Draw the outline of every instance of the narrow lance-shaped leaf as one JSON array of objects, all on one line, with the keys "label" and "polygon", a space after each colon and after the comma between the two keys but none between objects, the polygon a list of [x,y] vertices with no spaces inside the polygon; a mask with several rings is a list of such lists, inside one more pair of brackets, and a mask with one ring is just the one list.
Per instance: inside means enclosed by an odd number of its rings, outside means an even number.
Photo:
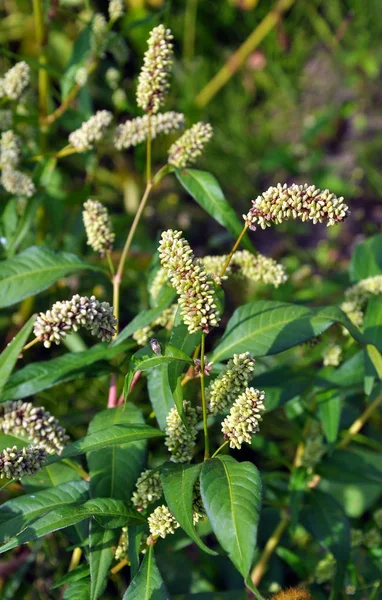
[{"label": "narrow lance-shaped leaf", "polygon": [[0,356],[0,396],[9,377],[16,363],[20,353],[28,338],[32,330],[35,318],[33,315],[11,341],[3,351]]},{"label": "narrow lance-shaped leaf", "polygon": [[117,543],[119,532],[111,529],[105,529],[94,520],[90,520],[89,547],[89,556],[91,584],[90,589],[90,600],[97,600],[101,598],[106,586],[110,567],[114,558],[113,546],[115,547]]},{"label": "narrow lance-shaped leaf", "polygon": [[147,551],[141,566],[138,572],[123,596],[123,600],[170,600],[170,598],[156,563],[155,559],[153,546],[150,546]]},{"label": "narrow lance-shaped leaf", "polygon": [[216,553],[208,548],[201,540],[196,531],[193,522],[193,511],[192,509],[195,484],[199,477],[201,469],[201,465],[187,465],[181,464],[167,463],[162,468],[161,475],[163,490],[168,507],[180,525],[193,541],[203,550],[209,554],[216,555]]},{"label": "narrow lance-shaped leaf", "polygon": [[245,578],[248,574],[254,557],[261,501],[261,483],[259,474],[256,468],[252,463],[246,462],[239,463],[230,456],[219,456],[203,463],[201,475],[201,491],[203,503],[215,534],[219,542],[235,566]]},{"label": "narrow lance-shaped leaf", "polygon": [[17,546],[37,539],[55,531],[68,527],[91,517],[102,519],[103,524],[109,528],[116,528],[129,523],[134,524],[138,524],[144,521],[144,518],[135,511],[127,507],[123,501],[105,498],[99,498],[90,500],[81,505],[64,506],[47,514],[39,519],[5,544],[0,547],[0,554]]},{"label": "narrow lance-shaped leaf", "polygon": [[12,305],[47,288],[62,277],[86,269],[102,271],[101,267],[87,263],[73,254],[54,251],[42,246],[34,246],[15,256],[2,262],[0,266],[0,308]]},{"label": "narrow lance-shaped leaf", "polygon": [[164,430],[166,426],[166,418],[169,412],[174,405],[174,400],[172,391],[169,382],[169,378],[167,364],[166,364],[153,368],[147,373],[148,391],[149,397],[158,423],[161,430]]}]

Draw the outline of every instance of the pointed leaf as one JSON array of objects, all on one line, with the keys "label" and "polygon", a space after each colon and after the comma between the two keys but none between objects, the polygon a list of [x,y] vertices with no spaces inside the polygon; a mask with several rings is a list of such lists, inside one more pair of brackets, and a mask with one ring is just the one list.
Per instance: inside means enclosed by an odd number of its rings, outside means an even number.
[{"label": "pointed leaf", "polygon": [[32,330],[35,319],[33,315],[11,341],[3,351],[0,356],[0,397],[7,381],[16,363],[20,353],[28,338]]},{"label": "pointed leaf", "polygon": [[[127,443],[89,452],[87,456],[90,478],[90,497],[111,497],[126,501],[130,501],[136,481],[144,467],[146,451],[146,440]],[[89,424],[88,434],[92,434],[113,425],[128,425],[134,423],[144,424],[141,411],[131,404],[127,404],[126,409],[119,407],[99,412]]]},{"label": "pointed leaf", "polygon": [[91,433],[80,439],[66,446],[60,455],[53,455],[47,459],[47,464],[52,464],[65,458],[69,458],[95,450],[101,449],[110,446],[116,445],[164,436],[164,433],[159,430],[149,426],[140,424],[132,424],[128,425],[113,425],[105,429]]},{"label": "pointed leaf", "polygon": [[[198,203],[201,207],[221,225],[227,229],[235,239],[239,236],[244,226],[244,221],[239,218],[224,196],[219,184],[215,177],[211,174],[204,171],[193,169],[175,169],[176,175],[179,181],[186,190]],[[243,241],[243,245],[249,250],[253,250],[252,245],[246,236]]]},{"label": "pointed leaf", "polygon": [[215,534],[219,542],[235,566],[245,578],[248,574],[254,557],[261,502],[261,482],[259,473],[255,466],[248,462],[239,463],[230,456],[219,456],[203,463],[201,475],[201,491],[203,503]]},{"label": "pointed leaf", "polygon": [[174,405],[173,395],[169,383],[168,366],[165,364],[150,370],[147,374],[148,388],[149,398],[159,425],[160,429],[164,430],[166,426],[166,418],[169,412]]},{"label": "pointed leaf", "polygon": [[337,439],[340,421],[342,404],[338,389],[336,390],[329,390],[321,392],[317,395],[318,405],[318,411],[324,434],[329,443],[334,443]]},{"label": "pointed leaf", "polygon": [[357,245],[353,254],[351,262],[350,271],[351,280],[356,282],[369,277],[382,274],[382,233],[368,239]]},{"label": "pointed leaf", "polygon": [[90,567],[86,564],[80,564],[80,565],[71,571],[70,571],[63,576],[52,585],[51,584],[51,589],[56,589],[61,586],[73,582],[79,581],[89,576],[90,574]]},{"label": "pointed leaf", "polygon": [[98,524],[95,520],[91,520],[90,523],[89,552],[90,574],[91,581],[90,596],[90,600],[97,600],[101,598],[106,586],[110,567],[114,559],[113,547],[117,544],[119,532],[111,529],[105,529]]},{"label": "pointed leaf", "polygon": [[0,506],[0,541],[4,541],[7,537],[11,537],[15,535],[36,519],[44,514],[69,504],[80,504],[86,502],[89,498],[88,490],[90,485],[84,481],[72,481],[36,493],[23,495],[9,500]]},{"label": "pointed leaf", "polygon": [[90,588],[90,579],[81,579],[81,580],[70,583],[66,589],[63,596],[63,600],[89,600]]},{"label": "pointed leaf", "polygon": [[34,246],[0,264],[0,308],[12,305],[47,288],[62,277],[82,270],[89,269],[99,271],[104,271],[101,267],[87,263],[73,254],[53,251],[48,248],[40,246]]},{"label": "pointed leaf", "polygon": [[145,556],[141,566],[137,574],[134,578],[123,596],[123,600],[171,600],[157,566],[155,559],[153,546],[150,546]]},{"label": "pointed leaf", "polygon": [[193,522],[193,514],[192,510],[194,486],[199,477],[201,469],[201,465],[190,465],[166,463],[162,468],[161,475],[163,490],[168,507],[173,514],[180,525],[193,541],[203,550],[209,554],[216,555],[216,553],[208,548],[202,541],[196,531]]},{"label": "pointed leaf", "polygon": [[81,505],[64,506],[47,514],[39,519],[5,544],[0,547],[0,554],[17,546],[37,539],[55,531],[62,529],[91,517],[102,520],[108,528],[116,528],[129,523],[134,524],[138,524],[146,520],[134,510],[126,506],[126,504],[119,500],[100,498],[89,500]]}]

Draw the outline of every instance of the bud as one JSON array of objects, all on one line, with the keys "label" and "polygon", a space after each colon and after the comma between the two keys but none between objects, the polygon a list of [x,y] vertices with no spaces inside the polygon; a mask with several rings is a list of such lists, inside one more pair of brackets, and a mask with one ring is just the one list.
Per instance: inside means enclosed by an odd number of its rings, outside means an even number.
[{"label": "bud", "polygon": [[75,82],[78,86],[82,87],[87,84],[88,76],[88,71],[86,67],[79,67],[77,71],[75,77]]},{"label": "bud", "polygon": [[376,275],[363,280],[346,290],[345,295],[345,301],[341,304],[341,308],[347,315],[352,322],[357,326],[361,326],[363,323],[363,307],[372,296],[378,295],[382,294],[382,275]]},{"label": "bud", "polygon": [[222,424],[222,431],[226,439],[228,439],[230,447],[240,449],[243,442],[250,444],[254,434],[259,431],[259,424],[262,419],[261,413],[265,410],[264,403],[265,396],[263,392],[253,388],[247,388],[237,399],[233,405],[228,416],[224,420]]},{"label": "bud", "polygon": [[0,406],[0,428],[6,434],[10,434],[24,437],[33,442],[50,454],[62,451],[70,438],[66,434],[65,429],[60,426],[56,418],[42,407],[35,407],[29,402],[24,402],[20,401],[6,402]]},{"label": "bud", "polygon": [[215,300],[215,294],[212,283],[200,262],[195,259],[191,248],[185,239],[181,238],[182,232],[174,231],[170,229],[162,233],[162,237],[159,247],[159,254],[162,265],[172,286],[176,289],[179,296],[179,303],[183,319],[190,333],[201,330],[207,334],[212,327],[218,326],[220,318]]},{"label": "bud", "polygon": [[20,479],[27,475],[33,475],[43,467],[46,459],[46,453],[44,449],[34,445],[30,445],[18,450],[16,446],[10,448],[6,448],[0,452],[0,479],[6,478],[11,479]]},{"label": "bud", "polygon": [[184,415],[188,425],[188,430],[185,426],[175,406],[169,412],[166,421],[167,425],[165,431],[166,435],[165,444],[171,454],[171,461],[178,463],[184,463],[188,462],[192,459],[195,442],[197,435],[196,424],[198,420],[196,410],[192,407],[190,402],[183,401]]},{"label": "bud", "polygon": [[163,493],[160,472],[149,469],[143,471],[136,483],[136,490],[133,494],[132,498],[132,502],[139,512],[145,509],[152,503],[160,499]]},{"label": "bud", "polygon": [[342,197],[338,198],[335,194],[331,193],[327,189],[323,191],[312,185],[305,184],[301,185],[294,184],[290,186],[278,184],[276,187],[272,187],[252,201],[252,207],[247,215],[242,216],[251,229],[255,230],[257,224],[263,229],[273,224],[278,224],[291,218],[295,219],[299,218],[303,221],[312,220],[314,224],[324,222],[329,226],[344,220],[349,215],[349,210]]},{"label": "bud", "polygon": [[106,81],[110,88],[114,90],[117,89],[121,78],[121,76],[120,72],[117,68],[111,67],[109,68],[108,68],[105,75]]},{"label": "bud", "polygon": [[69,143],[80,152],[82,152],[93,148],[94,142],[101,140],[104,135],[106,129],[112,121],[112,114],[106,110],[101,110],[91,117],[88,121],[84,122],[78,130],[76,130],[69,135]]},{"label": "bud", "polygon": [[331,346],[327,347],[324,351],[323,358],[323,362],[324,366],[332,366],[336,367],[340,364],[342,356],[342,350],[340,346],[336,344],[332,344]]},{"label": "bud", "polygon": [[32,180],[29,176],[22,172],[11,168],[3,168],[1,175],[1,183],[5,190],[9,193],[17,196],[28,197],[33,196],[36,190]]},{"label": "bud", "polygon": [[137,91],[137,104],[145,111],[153,114],[157,113],[164,102],[169,86],[169,77],[172,67],[173,48],[172,41],[173,37],[170,30],[165,28],[163,25],[159,25],[151,31],[148,42],[148,49],[145,54],[143,67],[139,76]]},{"label": "bud", "polygon": [[157,507],[154,511],[148,518],[149,529],[151,534],[154,538],[160,537],[165,538],[167,535],[175,533],[175,530],[179,527],[179,523],[178,523],[173,515],[170,511],[167,506],[164,505]]},{"label": "bud", "polygon": [[[213,362],[208,362],[207,356],[204,356],[204,375],[206,376],[210,376],[213,364]],[[201,371],[201,360],[196,358],[195,360],[194,358],[194,367],[193,372],[194,370],[194,376],[196,376],[200,375]]]},{"label": "bud", "polygon": [[115,21],[122,17],[124,13],[124,5],[123,0],[110,0],[109,3],[108,9],[110,21],[114,22]]},{"label": "bud", "polygon": [[117,561],[121,561],[123,559],[128,557],[128,546],[129,548],[128,539],[128,528],[127,526],[122,528],[122,532],[119,541],[118,545],[115,551],[115,558]]},{"label": "bud", "polygon": [[[132,146],[135,146],[145,141],[148,137],[149,115],[144,116],[129,120],[117,127],[114,140],[115,146],[118,150],[126,149]],[[184,115],[173,111],[163,113],[159,113],[150,117],[150,133],[151,139],[156,138],[159,134],[163,133],[167,135],[185,127],[185,122]]]},{"label": "bud", "polygon": [[169,153],[168,163],[178,168],[184,168],[196,162],[196,160],[203,152],[205,146],[213,136],[213,130],[209,123],[198,122],[189,129],[175,142],[170,146]]},{"label": "bud", "polygon": [[88,201],[84,203],[83,220],[87,236],[87,244],[91,246],[95,252],[99,252],[101,256],[103,256],[112,249],[115,235],[112,229],[110,218],[107,210],[100,202],[89,199]]},{"label": "bud", "polygon": [[22,93],[28,85],[30,80],[30,69],[27,63],[23,61],[18,63],[9,69],[2,80],[1,91],[0,96],[6,96],[12,100],[16,100],[19,99]]},{"label": "bud", "polygon": [[11,168],[16,167],[19,162],[20,158],[21,150],[21,142],[19,138],[13,131],[9,130],[2,133],[0,141],[0,161],[2,168]]},{"label": "bud", "polygon": [[246,388],[254,370],[255,361],[248,352],[234,355],[229,361],[223,370],[216,378],[206,389],[206,397],[208,409],[210,413],[215,415],[231,406],[234,401]]},{"label": "bud", "polygon": [[113,308],[106,302],[101,303],[93,296],[90,297],[75,295],[71,300],[55,303],[52,308],[45,313],[39,313],[36,319],[34,327],[34,333],[36,337],[43,341],[45,347],[49,348],[53,342],[58,346],[62,339],[69,333],[78,331],[81,326],[90,331],[92,335],[101,338],[102,342],[107,342],[111,341],[116,333],[116,327],[117,321],[113,314]]},{"label": "bud", "polygon": [[96,13],[93,18],[92,31],[91,45],[94,52],[99,55],[103,53],[107,37],[108,31],[107,26],[107,22],[103,14],[99,13]]}]

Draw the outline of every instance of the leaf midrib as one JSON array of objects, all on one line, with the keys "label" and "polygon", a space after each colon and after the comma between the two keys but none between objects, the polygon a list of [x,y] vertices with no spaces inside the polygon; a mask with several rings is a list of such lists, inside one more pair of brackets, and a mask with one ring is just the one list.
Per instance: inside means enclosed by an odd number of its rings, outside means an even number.
[{"label": "leaf midrib", "polygon": [[228,470],[224,462],[219,459],[224,468],[227,480],[229,490],[229,494],[230,498],[232,519],[234,524],[235,535],[237,548],[239,552],[241,560],[243,557],[241,547],[239,543],[239,542],[236,519],[234,507],[233,496],[233,492],[232,485]]}]

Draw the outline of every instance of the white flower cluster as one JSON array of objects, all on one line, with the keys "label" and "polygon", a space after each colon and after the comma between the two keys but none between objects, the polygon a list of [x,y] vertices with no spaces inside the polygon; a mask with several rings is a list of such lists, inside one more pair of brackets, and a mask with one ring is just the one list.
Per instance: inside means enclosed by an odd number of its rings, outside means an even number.
[{"label": "white flower cluster", "polygon": [[102,13],[96,13],[94,16],[92,26],[92,30],[91,45],[94,52],[98,55],[102,55],[104,50],[108,32],[106,19]]},{"label": "white flower cluster", "polygon": [[91,117],[88,121],[84,122],[78,130],[76,130],[69,135],[69,143],[80,152],[88,150],[92,148],[95,142],[101,140],[104,135],[106,129],[112,121],[112,113],[106,110],[101,110]]},{"label": "white flower cluster", "polygon": [[34,407],[32,403],[19,401],[7,402],[3,403],[0,407],[0,428],[4,433],[24,437],[42,448],[49,454],[62,451],[69,439],[64,428],[59,425],[58,420],[42,407]]},{"label": "white flower cluster", "polygon": [[0,98],[5,96],[12,100],[18,100],[25,89],[29,85],[30,79],[30,69],[27,63],[23,61],[13,66],[12,68],[7,71],[3,78],[0,78]]},{"label": "white flower cluster", "polygon": [[137,91],[137,103],[143,110],[153,114],[157,113],[164,102],[169,86],[169,77],[173,63],[172,59],[173,55],[172,35],[170,30],[165,28],[163,25],[159,25],[151,31],[148,42],[148,49],[144,56],[144,63],[139,77]]},{"label": "white flower cluster", "polygon": [[6,168],[13,168],[18,165],[20,159],[21,149],[21,143],[20,139],[11,129],[2,133],[0,140],[0,163],[3,169]]},{"label": "white flower cluster", "polygon": [[18,196],[31,197],[36,192],[35,187],[32,180],[29,176],[24,173],[13,168],[3,168],[1,175],[1,183],[5,190],[9,193]]},{"label": "white flower cluster", "polygon": [[6,448],[0,452],[0,479],[6,478],[11,479],[20,479],[28,475],[33,475],[43,467],[46,459],[46,453],[44,449],[34,445],[30,445],[18,450],[16,446],[10,448]]},{"label": "white flower cluster", "polygon": [[112,227],[108,211],[100,202],[89,199],[83,206],[83,220],[87,236],[87,244],[91,246],[95,252],[99,252],[101,256],[103,256],[112,249],[115,236]]},{"label": "white flower cluster", "polygon": [[324,366],[332,366],[336,367],[340,364],[342,357],[342,351],[341,347],[337,344],[333,344],[324,349],[323,358],[323,362]]},{"label": "white flower cluster", "polygon": [[192,250],[187,241],[181,237],[182,232],[170,230],[162,233],[159,249],[161,263],[171,284],[176,290],[179,296],[179,303],[183,319],[191,333],[201,330],[207,333],[214,327],[218,325],[220,318],[215,300],[215,295],[212,282],[201,263],[195,259]]},{"label": "white flower cluster", "polygon": [[263,229],[274,224],[279,224],[290,218],[306,221],[311,220],[314,224],[324,222],[329,226],[344,220],[349,215],[349,210],[342,197],[338,197],[327,189],[322,191],[314,186],[306,184],[302,185],[293,184],[289,186],[279,184],[275,187],[271,187],[261,195],[252,201],[252,207],[247,215],[242,216],[251,229],[255,230],[257,224]]},{"label": "white flower cluster", "polygon": [[106,302],[100,303],[93,295],[91,298],[74,295],[70,301],[57,302],[45,313],[39,313],[34,324],[34,335],[42,341],[47,349],[54,343],[58,345],[67,334],[77,330],[82,327],[90,331],[92,335],[101,338],[102,341],[111,341],[115,334],[117,321],[113,314],[113,308]]},{"label": "white flower cluster", "polygon": [[110,21],[115,21],[122,17],[124,13],[124,1],[122,0],[109,0],[109,4],[108,9]]},{"label": "white flower cluster", "polygon": [[[248,279],[252,281],[265,283],[277,287],[285,282],[287,278],[284,267],[273,259],[265,256],[259,253],[255,255],[246,250],[234,252],[223,278],[233,277],[239,279]],[[201,260],[208,274],[213,276],[216,283],[220,284],[222,278],[219,275],[228,257],[227,255],[220,256],[205,256]]]},{"label": "white flower cluster", "polygon": [[87,83],[88,77],[88,69],[84,66],[83,66],[79,68],[78,69],[75,75],[75,82],[78,86],[82,87]]},{"label": "white flower cluster", "polygon": [[[149,115],[129,120],[117,127],[114,140],[115,147],[119,150],[126,149],[132,146],[135,146],[143,142],[147,139],[148,135]],[[183,128],[185,124],[185,119],[183,114],[172,111],[163,113],[159,113],[150,117],[150,131],[151,139],[156,138],[159,134],[163,133],[167,135],[178,130]]]},{"label": "white flower cluster", "polygon": [[166,435],[165,444],[171,454],[171,461],[178,463],[184,463],[188,462],[192,459],[195,442],[197,435],[196,424],[198,419],[196,410],[192,407],[190,402],[183,401],[184,415],[188,425],[188,429],[186,428],[175,406],[169,412],[166,421],[167,425],[165,431]]},{"label": "white flower cluster", "polygon": [[160,472],[149,469],[142,472],[136,483],[136,490],[133,494],[132,498],[132,502],[139,512],[145,509],[152,503],[160,499],[162,495],[162,486]]},{"label": "white flower cluster", "polygon": [[234,354],[227,364],[224,369],[206,389],[206,399],[209,412],[215,415],[229,407],[234,401],[246,388],[254,370],[255,361],[248,352],[240,354]]},{"label": "white flower cluster", "polygon": [[179,524],[169,509],[166,505],[163,505],[158,507],[149,515],[148,520],[149,528],[151,535],[155,538],[160,537],[165,538],[167,535],[175,533],[175,531],[179,526]]},{"label": "white flower cluster", "polygon": [[363,309],[368,300],[373,296],[382,294],[382,275],[376,275],[360,281],[345,292],[345,299],[340,308],[345,312],[354,325],[361,326],[364,318]]},{"label": "white flower cluster", "polygon": [[170,146],[169,153],[168,163],[178,168],[184,168],[194,163],[203,152],[205,146],[212,137],[214,131],[209,123],[198,122],[189,129],[175,142]]},{"label": "white flower cluster", "polygon": [[258,390],[253,388],[247,388],[236,400],[231,409],[229,414],[224,420],[222,424],[222,431],[231,448],[235,448],[240,449],[244,442],[250,444],[253,436],[259,429],[259,424],[262,419],[262,413],[265,409],[264,404],[265,396],[264,392]]}]

